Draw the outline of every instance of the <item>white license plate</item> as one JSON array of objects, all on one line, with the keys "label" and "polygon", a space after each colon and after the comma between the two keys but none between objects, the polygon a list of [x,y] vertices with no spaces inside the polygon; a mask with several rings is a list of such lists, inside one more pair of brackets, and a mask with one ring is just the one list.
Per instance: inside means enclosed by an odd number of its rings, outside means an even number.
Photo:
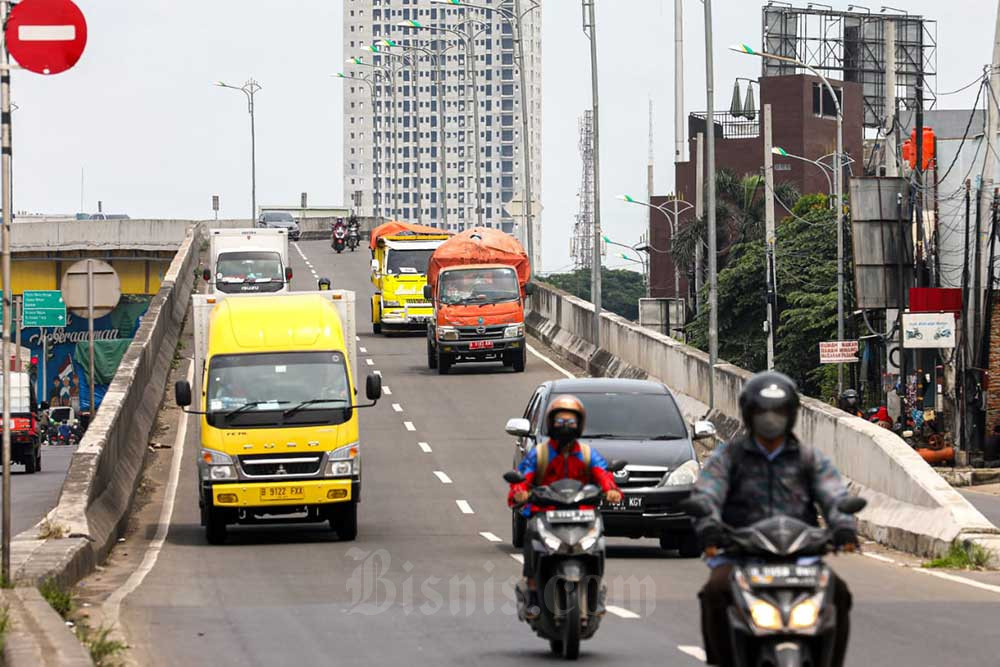
[{"label": "white license plate", "polygon": [[546,517],[550,523],[554,524],[577,523],[583,523],[590,522],[595,520],[595,514],[593,510],[554,510],[546,513]]}]

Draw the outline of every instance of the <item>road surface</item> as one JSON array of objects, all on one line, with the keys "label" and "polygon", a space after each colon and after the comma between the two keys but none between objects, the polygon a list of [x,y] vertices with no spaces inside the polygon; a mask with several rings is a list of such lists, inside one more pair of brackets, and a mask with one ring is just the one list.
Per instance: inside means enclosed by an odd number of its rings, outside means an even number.
[{"label": "road surface", "polygon": [[30,528],[44,517],[57,503],[71,458],[77,446],[48,446],[42,445],[42,470],[31,475],[23,473],[23,465],[12,464],[11,477],[12,512],[11,516],[12,532],[15,535]]}]

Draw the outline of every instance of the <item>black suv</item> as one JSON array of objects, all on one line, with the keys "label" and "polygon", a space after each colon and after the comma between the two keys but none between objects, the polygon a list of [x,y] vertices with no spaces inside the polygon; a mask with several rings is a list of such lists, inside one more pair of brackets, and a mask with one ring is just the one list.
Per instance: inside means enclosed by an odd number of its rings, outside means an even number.
[{"label": "black suv", "polygon": [[[513,463],[515,468],[537,443],[547,441],[544,416],[551,401],[556,396],[569,394],[578,398],[587,410],[585,429],[580,441],[597,450],[608,460],[625,460],[625,469],[614,474],[616,482],[623,492],[623,501],[616,505],[601,505],[606,535],[635,538],[650,537],[659,538],[662,549],[677,549],[683,557],[695,557],[700,553],[691,518],[676,506],[689,496],[701,468],[691,439],[713,437],[716,431],[710,422],[696,422],[693,437],[689,433],[674,397],[666,386],[658,382],[627,379],[583,378],[551,381],[539,386],[530,399],[522,417],[508,420],[506,432],[516,437]],[[526,520],[520,512],[512,512],[512,544],[522,547]]]},{"label": "black suv", "polygon": [[298,223],[290,213],[286,212],[269,211],[261,214],[258,220],[257,226],[263,228],[283,228],[288,230],[288,238],[292,241],[298,241],[300,238],[300,228]]}]

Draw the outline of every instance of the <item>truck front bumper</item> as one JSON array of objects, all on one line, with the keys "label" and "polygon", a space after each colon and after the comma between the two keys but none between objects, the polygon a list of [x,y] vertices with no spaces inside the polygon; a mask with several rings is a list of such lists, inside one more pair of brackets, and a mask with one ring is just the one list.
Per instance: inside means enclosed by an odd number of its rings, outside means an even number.
[{"label": "truck front bumper", "polygon": [[428,322],[433,320],[433,308],[431,304],[419,304],[413,306],[405,305],[402,307],[391,307],[387,308],[383,306],[381,314],[380,320],[383,325],[397,326],[411,326],[421,328],[425,327]]},{"label": "truck front bumper", "polygon": [[348,502],[355,498],[355,489],[353,485],[358,481],[346,478],[279,482],[225,482],[205,483],[205,494],[215,507],[243,508],[253,507],[310,506]]},{"label": "truck front bumper", "polygon": [[469,340],[453,341],[438,341],[438,346],[441,352],[447,354],[456,356],[456,361],[466,360],[475,361],[494,360],[500,358],[507,352],[521,351],[526,346],[524,337],[504,339]]}]

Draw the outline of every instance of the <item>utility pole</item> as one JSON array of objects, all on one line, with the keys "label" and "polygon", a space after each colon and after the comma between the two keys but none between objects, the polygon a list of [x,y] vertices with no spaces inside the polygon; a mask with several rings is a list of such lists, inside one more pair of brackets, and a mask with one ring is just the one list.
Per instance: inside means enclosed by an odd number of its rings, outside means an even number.
[{"label": "utility pole", "polygon": [[465,43],[466,48],[467,82],[472,87],[473,99],[473,115],[475,136],[474,140],[476,187],[476,203],[477,225],[482,227],[484,223],[483,217],[484,213],[483,201],[481,167],[480,128],[480,117],[475,46],[472,22],[466,24],[467,31]]},{"label": "utility pole", "polygon": [[[11,330],[13,326],[10,241],[12,217],[12,194],[10,188],[5,185],[0,196],[0,205],[2,209],[2,263],[0,269],[3,285],[3,311],[2,334],[3,367],[2,408],[2,492],[3,496],[2,519],[2,556],[0,560],[0,578],[5,586],[11,580],[10,563],[11,523],[11,491],[10,487],[11,439],[10,419],[11,387],[10,356]],[[5,43],[0,49],[0,150],[2,154],[0,161],[0,179],[4,184],[11,183],[12,165],[11,90],[10,58]],[[10,8],[8,0],[0,0],[0,25],[6,26]]]},{"label": "utility pole", "polygon": [[592,84],[593,148],[594,194],[594,208],[592,282],[592,300],[594,307],[593,342],[596,348],[600,348],[602,298],[601,293],[601,274],[602,268],[601,245],[600,179],[599,156],[599,103],[597,41],[596,33],[595,0],[582,0],[584,12],[584,31],[590,39],[590,45]]},{"label": "utility pole", "polygon": [[885,94],[885,130],[883,163],[886,171],[886,176],[893,178],[898,177],[899,173],[897,160],[898,150],[895,140],[895,134],[894,130],[896,114],[896,68],[895,53],[896,49],[895,28],[895,21],[888,18],[885,22]]},{"label": "utility pole", "polygon": [[[651,98],[649,100],[649,139],[647,173],[647,202],[652,202],[654,194],[654,127],[653,102]],[[650,208],[647,219],[647,227],[646,244],[652,243],[653,212]],[[651,297],[651,278],[649,267],[651,261],[646,263],[645,279],[646,285],[646,297]]]},{"label": "utility pole", "polygon": [[775,224],[774,197],[774,176],[772,150],[773,143],[772,134],[772,110],[770,104],[763,104],[764,162],[766,186],[765,199],[765,210],[767,311],[767,370],[773,370],[775,350],[774,340],[776,321],[775,261],[774,256],[776,236]]},{"label": "utility pole", "polygon": [[525,206],[523,213],[524,222],[526,226],[525,235],[527,250],[532,270],[536,270],[535,241],[534,235],[533,186],[532,140],[529,119],[530,109],[528,99],[526,65],[524,55],[524,16],[521,10],[521,0],[515,0],[514,9],[516,16],[517,42],[519,66],[519,77],[521,105],[522,136]]},{"label": "utility pole", "polygon": [[707,170],[708,174],[707,193],[707,217],[709,292],[709,401],[709,410],[715,409],[715,368],[718,358],[718,286],[717,263],[716,214],[715,135],[714,116],[714,80],[712,0],[703,0],[705,33],[706,67]]},{"label": "utility pole", "polygon": [[[704,200],[705,196],[704,173],[704,133],[696,133],[696,181],[695,216],[699,225],[704,216]],[[695,305],[696,313],[700,314],[702,305],[700,293],[702,288],[703,277],[702,264],[702,240],[700,237],[696,243],[694,260],[695,268]]]},{"label": "utility pole", "polygon": [[422,157],[421,152],[421,122],[419,90],[419,58],[412,51],[409,55],[411,67],[411,85],[413,92],[413,115],[415,119],[416,151],[416,187],[417,209],[417,223],[423,225],[423,204],[421,170]]},{"label": "utility pole", "polygon": [[[675,142],[675,163],[687,162],[687,152],[685,146],[684,87],[684,51],[683,28],[683,0],[674,0],[674,52],[675,74],[674,82]],[[647,201],[652,201],[651,197]]]},{"label": "utility pole", "polygon": [[447,160],[446,154],[447,148],[447,142],[445,120],[445,92],[444,47],[435,53],[435,61],[437,73],[437,91],[439,155],[440,206],[442,226],[444,230],[448,229]]}]

